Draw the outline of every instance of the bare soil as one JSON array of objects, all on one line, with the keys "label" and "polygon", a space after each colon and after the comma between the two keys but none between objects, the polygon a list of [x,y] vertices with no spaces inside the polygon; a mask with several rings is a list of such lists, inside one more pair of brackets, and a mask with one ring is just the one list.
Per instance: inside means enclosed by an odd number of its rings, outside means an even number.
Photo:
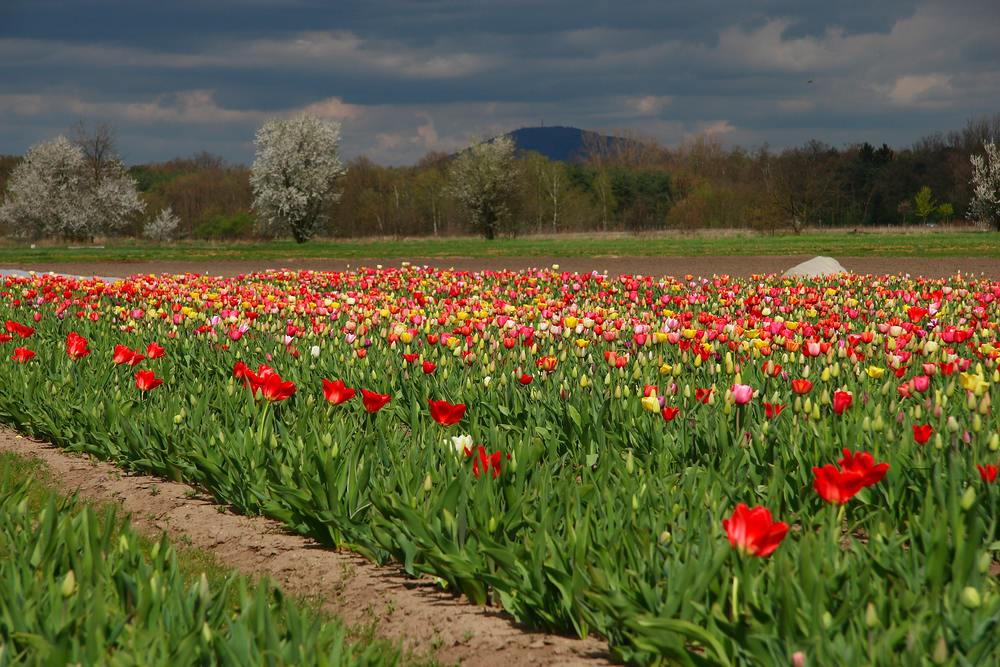
[{"label": "bare soil", "polygon": [[466,599],[447,594],[428,579],[413,580],[394,566],[378,567],[357,554],[327,549],[305,538],[285,532],[279,523],[268,519],[234,514],[189,486],[148,476],[127,474],[115,466],[86,457],[67,453],[49,444],[30,439],[0,427],[0,449],[43,460],[68,494],[78,492],[82,499],[118,503],[130,514],[135,529],[155,536],[164,531],[174,540],[213,553],[219,562],[254,577],[265,576],[281,585],[286,592],[313,600],[351,626],[375,627],[376,635],[399,643],[416,655],[430,655],[442,663],[485,667],[498,665],[611,665],[606,643],[595,638],[579,639],[531,631],[519,626],[499,609],[472,606]]},{"label": "bare soil", "polygon": [[[398,266],[405,260],[411,264],[464,270],[545,268],[557,263],[562,269],[576,272],[605,271],[611,274],[684,275],[706,276],[727,274],[732,276],[747,277],[756,274],[780,273],[797,264],[810,259],[810,255],[773,256],[697,256],[560,258],[555,256],[539,257],[471,258],[466,257],[401,259],[397,258],[338,259],[232,260],[66,263],[13,262],[9,268],[88,275],[125,276],[136,274],[192,273],[231,276],[269,269],[298,269],[340,271],[361,266]],[[932,258],[914,257],[836,257],[846,269],[863,274],[908,274],[930,278],[948,277],[958,272],[974,275],[983,274],[992,279],[1000,279],[1000,259],[979,257]]]}]

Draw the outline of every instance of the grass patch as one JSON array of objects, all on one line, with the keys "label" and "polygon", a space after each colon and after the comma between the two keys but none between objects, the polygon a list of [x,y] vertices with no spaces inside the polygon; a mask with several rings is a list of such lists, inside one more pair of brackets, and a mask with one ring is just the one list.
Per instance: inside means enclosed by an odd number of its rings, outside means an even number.
[{"label": "grass patch", "polygon": [[317,240],[302,245],[286,240],[267,242],[225,242],[193,241],[170,244],[152,244],[121,240],[110,241],[102,247],[70,248],[64,245],[44,245],[33,248],[21,245],[0,246],[0,263],[116,262],[319,259],[420,259],[528,257],[694,256],[823,255],[848,257],[1000,257],[1000,235],[980,232],[929,231],[905,233],[813,233],[769,236],[750,233],[688,234],[671,233],[641,235],[603,234],[556,237],[526,237],[489,241],[473,237],[355,240]]}]

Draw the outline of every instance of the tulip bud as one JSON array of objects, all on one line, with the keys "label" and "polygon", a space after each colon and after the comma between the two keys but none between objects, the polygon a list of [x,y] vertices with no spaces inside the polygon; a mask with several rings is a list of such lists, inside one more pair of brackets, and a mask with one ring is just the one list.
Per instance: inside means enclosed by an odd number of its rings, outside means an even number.
[{"label": "tulip bud", "polygon": [[201,629],[201,633],[203,640],[207,643],[211,643],[213,635],[211,629],[206,620],[203,624]]},{"label": "tulip bud", "polygon": [[865,619],[866,627],[873,628],[879,624],[879,619],[874,604],[870,601],[866,607]]},{"label": "tulip bud", "polygon": [[941,665],[947,662],[949,655],[947,644],[945,639],[942,635],[938,641],[932,655],[932,659],[935,664]]},{"label": "tulip bud", "polygon": [[631,503],[633,511],[638,511],[639,507],[639,502],[637,496],[633,493]]},{"label": "tulip bud", "polygon": [[632,475],[634,471],[634,458],[632,450],[628,450],[626,460],[626,470],[629,475]]},{"label": "tulip bud", "polygon": [[980,574],[986,574],[989,570],[990,566],[992,562],[992,555],[988,552],[984,552],[979,556],[977,567]]},{"label": "tulip bud", "polygon": [[972,421],[972,431],[976,433],[980,433],[982,426],[982,419],[979,414],[974,414]]},{"label": "tulip bud", "polygon": [[978,409],[979,414],[983,415],[987,415],[989,413],[991,405],[991,401],[989,392],[986,392],[983,397],[979,404]]},{"label": "tulip bud", "polygon": [[962,604],[967,608],[971,610],[976,609],[981,605],[981,598],[979,592],[975,587],[967,586],[962,591],[960,597]]},{"label": "tulip bud", "polygon": [[821,621],[825,629],[829,629],[833,624],[833,617],[829,611],[824,611],[821,617]]},{"label": "tulip bud", "polygon": [[63,597],[67,598],[71,596],[76,592],[77,588],[74,571],[71,568],[65,576],[60,587],[60,591]]},{"label": "tulip bud", "polygon": [[664,545],[669,543],[671,539],[671,534],[668,530],[664,530],[659,536],[658,540],[660,544],[664,544]]},{"label": "tulip bud", "polygon": [[1000,447],[1000,433],[993,433],[989,439],[988,446],[990,451],[997,451]]},{"label": "tulip bud", "polygon": [[960,427],[957,421],[954,416],[949,416],[946,423],[946,427],[948,431],[952,433],[956,433],[959,431]]},{"label": "tulip bud", "polygon": [[202,604],[206,604],[210,601],[211,593],[208,580],[206,575],[203,571],[200,576],[198,584],[198,594]]},{"label": "tulip bud", "polygon": [[963,494],[960,501],[960,505],[963,510],[966,511],[970,510],[974,505],[976,498],[976,492],[970,485]]}]

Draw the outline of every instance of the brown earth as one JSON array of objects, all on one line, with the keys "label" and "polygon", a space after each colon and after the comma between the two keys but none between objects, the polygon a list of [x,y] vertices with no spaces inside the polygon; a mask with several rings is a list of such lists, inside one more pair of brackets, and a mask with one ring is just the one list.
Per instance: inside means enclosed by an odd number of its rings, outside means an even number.
[{"label": "brown earth", "polygon": [[116,502],[131,514],[133,527],[153,536],[165,531],[174,540],[213,553],[220,563],[255,577],[266,576],[280,584],[286,592],[314,600],[351,626],[375,627],[376,635],[398,642],[416,655],[430,655],[442,663],[485,667],[497,665],[610,665],[606,643],[594,638],[578,639],[526,630],[498,609],[473,606],[465,599],[444,593],[429,579],[414,580],[394,566],[378,567],[357,554],[325,548],[303,537],[286,533],[275,520],[232,514],[189,486],[148,476],[127,474],[113,465],[65,452],[49,444],[24,437],[0,427],[0,449],[43,460],[66,493],[79,492],[80,498],[103,502]]},{"label": "brown earth", "polygon": [[[812,257],[807,255],[786,256],[615,257],[578,258],[538,257],[484,258],[413,258],[408,261],[412,264],[464,270],[537,268],[558,264],[564,270],[586,272],[595,270],[612,274],[672,275],[681,276],[688,274],[699,276],[722,274],[745,277],[755,274],[779,273]],[[273,268],[282,268],[339,271],[362,266],[399,266],[403,259],[371,258],[365,259],[209,260],[181,261],[70,263],[13,263],[9,268],[88,275],[123,276],[135,274],[189,273],[230,276]],[[947,277],[960,271],[964,274],[983,274],[993,279],[1000,279],[1000,258],[838,257],[839,262],[846,268],[857,273],[888,274],[906,273],[930,278]]]}]

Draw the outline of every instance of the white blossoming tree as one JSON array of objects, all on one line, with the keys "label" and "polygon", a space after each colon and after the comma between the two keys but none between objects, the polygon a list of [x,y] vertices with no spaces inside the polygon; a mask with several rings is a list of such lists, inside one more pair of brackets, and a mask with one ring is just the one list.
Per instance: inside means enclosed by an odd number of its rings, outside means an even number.
[{"label": "white blossoming tree", "polygon": [[474,227],[488,239],[493,239],[510,214],[509,203],[516,185],[515,147],[510,137],[499,137],[487,142],[475,143],[455,158],[450,169],[449,188],[452,195],[467,209]]},{"label": "white blossoming tree", "polygon": [[970,219],[981,221],[987,224],[996,230],[1000,232],[1000,148],[994,142],[984,143],[985,155],[974,155],[970,157],[973,168],[971,183],[973,190],[973,196],[968,213]]},{"label": "white blossoming tree", "polygon": [[335,189],[337,178],[345,173],[339,154],[340,124],[305,115],[286,120],[274,119],[267,121],[258,131],[255,138],[256,154],[251,171],[250,181],[254,192],[254,207],[263,228],[275,233],[291,233],[297,242],[302,243],[313,237],[322,221],[325,207],[340,198]]},{"label": "white blossoming tree", "polygon": [[168,206],[160,210],[155,218],[147,222],[143,230],[143,235],[148,239],[161,242],[168,241],[173,239],[180,221],[173,211],[171,207]]},{"label": "white blossoming tree", "polygon": [[92,239],[95,235],[119,231],[137,214],[143,210],[144,205],[136,189],[136,183],[127,173],[121,161],[114,157],[107,159],[99,170],[94,169],[79,146],[61,136],[32,147],[11,174],[4,204],[0,209],[0,220],[15,234],[35,239],[48,236],[80,241]]}]

